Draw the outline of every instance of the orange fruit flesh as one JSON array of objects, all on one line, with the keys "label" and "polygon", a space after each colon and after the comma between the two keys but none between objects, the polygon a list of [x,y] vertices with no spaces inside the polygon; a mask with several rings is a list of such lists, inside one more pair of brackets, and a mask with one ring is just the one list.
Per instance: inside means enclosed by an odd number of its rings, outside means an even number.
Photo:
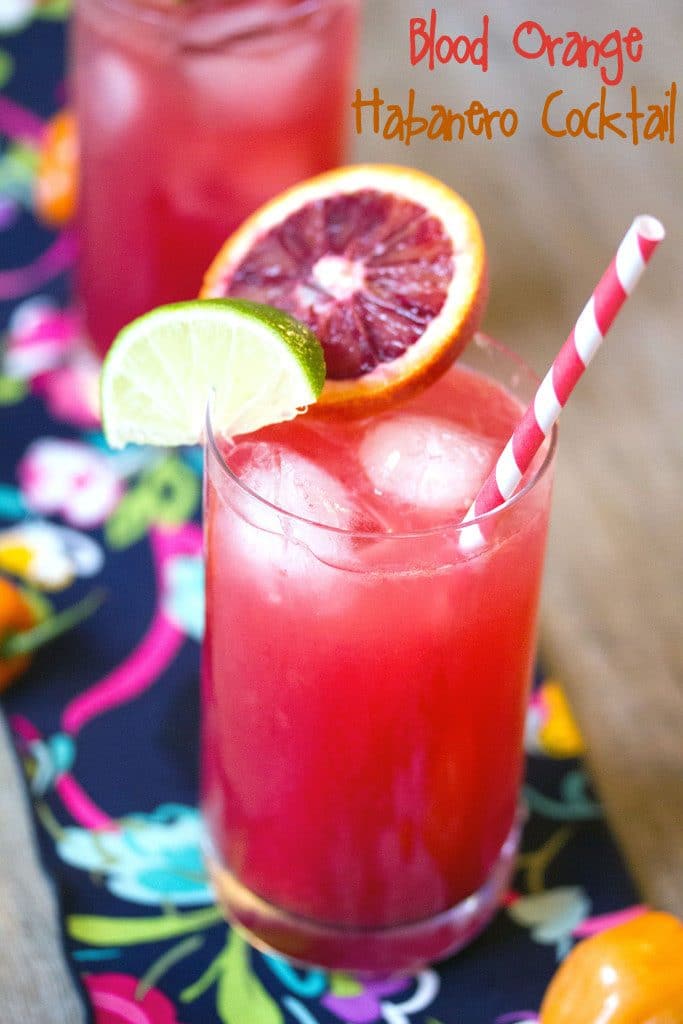
[{"label": "orange fruit flesh", "polygon": [[305,323],[318,335],[325,352],[327,379],[318,407],[368,412],[368,404],[383,404],[429,383],[455,359],[479,325],[486,297],[486,261],[482,236],[474,214],[459,196],[422,172],[379,165],[359,165],[330,172],[294,187],[259,210],[227,241],[207,273],[201,296],[225,296],[245,298],[281,308]]},{"label": "orange fruit flesh", "polygon": [[571,952],[555,975],[545,995],[540,1012],[541,1024],[675,1024],[683,1024],[683,923],[670,914],[653,910],[581,942]]}]

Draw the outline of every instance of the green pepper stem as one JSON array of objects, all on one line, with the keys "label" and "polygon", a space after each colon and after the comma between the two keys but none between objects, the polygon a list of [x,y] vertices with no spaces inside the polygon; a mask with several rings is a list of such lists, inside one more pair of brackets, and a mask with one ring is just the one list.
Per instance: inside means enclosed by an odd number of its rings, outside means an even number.
[{"label": "green pepper stem", "polygon": [[9,658],[29,654],[53,639],[79,624],[94,613],[103,603],[107,595],[103,588],[96,588],[74,605],[45,619],[29,629],[8,634],[0,642],[0,658]]}]

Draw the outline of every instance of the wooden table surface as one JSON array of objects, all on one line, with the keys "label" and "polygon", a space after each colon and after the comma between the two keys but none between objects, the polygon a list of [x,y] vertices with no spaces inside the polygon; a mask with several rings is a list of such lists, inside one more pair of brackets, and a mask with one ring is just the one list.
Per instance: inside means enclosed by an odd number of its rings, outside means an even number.
[{"label": "wooden table surface", "polygon": [[601,97],[598,69],[560,68],[515,55],[510,41],[517,24],[532,19],[557,36],[572,30],[600,39],[609,31],[638,26],[644,35],[642,60],[625,66],[622,83],[606,90],[609,111],[629,109],[632,84],[642,107],[667,102],[664,93],[682,70],[679,42],[683,35],[683,8],[678,0],[659,0],[656,6],[630,2],[551,4],[537,0],[460,5],[436,2],[439,33],[479,35],[484,12],[489,15],[489,69],[485,74],[471,66],[411,67],[408,55],[409,18],[428,15],[432,5],[420,0],[368,0],[360,84],[366,96],[377,85],[386,103],[406,104],[412,86],[420,114],[437,102],[461,112],[475,98],[491,108],[515,107],[520,124],[514,137],[447,142],[415,139],[410,146],[371,134],[369,119],[355,142],[357,158],[415,165],[438,175],[458,189],[478,212],[487,238],[491,273],[491,298],[484,328],[522,352],[540,373],[552,359],[634,215],[646,211],[663,219],[669,236],[563,415],[551,539],[542,618],[542,643],[547,662],[565,683],[588,745],[590,768],[625,855],[647,901],[683,914],[683,562],[680,515],[683,473],[682,346],[683,300],[683,96],[675,122],[676,142],[643,141],[636,147],[613,134],[601,141],[551,138],[540,126],[540,113],[549,92],[566,90],[552,110],[581,108]]}]

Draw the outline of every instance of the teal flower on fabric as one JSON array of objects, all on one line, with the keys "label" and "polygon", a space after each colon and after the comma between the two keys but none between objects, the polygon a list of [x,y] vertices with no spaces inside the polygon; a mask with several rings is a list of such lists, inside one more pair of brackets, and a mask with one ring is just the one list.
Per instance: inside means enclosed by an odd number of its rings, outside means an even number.
[{"label": "teal flower on fabric", "polygon": [[197,641],[202,639],[204,627],[204,570],[203,561],[200,556],[189,556],[181,555],[168,560],[165,570],[165,592],[164,611],[173,623]]},{"label": "teal flower on fabric", "polygon": [[119,821],[119,829],[108,831],[71,827],[64,828],[56,844],[59,856],[68,864],[103,876],[108,890],[117,897],[145,905],[197,906],[213,903],[213,896],[201,855],[203,825],[198,810],[182,805],[170,804],[161,806],[149,814],[132,815]]},{"label": "teal flower on fabric", "polygon": [[73,738],[63,733],[56,733],[45,740],[35,739],[26,745],[26,753],[32,760],[32,773],[30,779],[30,788],[33,795],[39,797],[44,796],[54,785],[56,780],[64,773],[70,772],[75,760],[76,750]]}]

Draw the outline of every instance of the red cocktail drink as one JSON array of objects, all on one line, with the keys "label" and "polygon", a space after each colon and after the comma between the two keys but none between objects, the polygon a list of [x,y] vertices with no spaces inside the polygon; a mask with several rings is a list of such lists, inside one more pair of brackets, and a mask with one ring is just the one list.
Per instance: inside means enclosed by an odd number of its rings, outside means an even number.
[{"label": "red cocktail drink", "polygon": [[535,379],[518,361],[484,338],[476,338],[461,361],[426,391],[367,420],[323,420],[309,415],[228,444],[209,438],[206,471],[207,628],[203,656],[203,802],[212,844],[208,857],[220,897],[230,915],[259,943],[301,962],[366,972],[409,969],[452,952],[478,932],[494,912],[509,878],[517,842],[524,716],[534,655],[535,629],[551,491],[552,444],[544,446],[518,495],[489,517],[482,546],[464,544],[460,522],[532,394]]},{"label": "red cocktail drink", "polygon": [[104,353],[117,331],[131,319],[161,303],[195,296],[204,271],[225,237],[264,200],[301,179],[342,162],[360,0],[77,0],[73,36],[73,84],[78,119],[81,163],[79,211],[81,238],[79,285],[89,332],[98,350]]}]

